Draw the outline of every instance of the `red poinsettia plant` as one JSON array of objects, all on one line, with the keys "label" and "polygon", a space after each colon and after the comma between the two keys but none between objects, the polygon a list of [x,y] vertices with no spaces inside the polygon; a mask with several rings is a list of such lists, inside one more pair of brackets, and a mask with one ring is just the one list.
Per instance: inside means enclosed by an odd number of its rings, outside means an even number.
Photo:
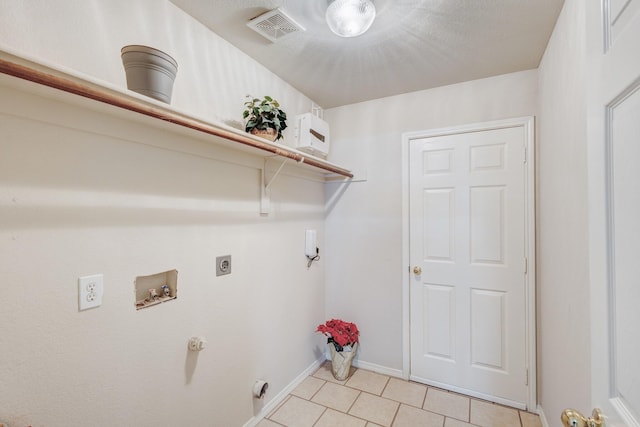
[{"label": "red poinsettia plant", "polygon": [[359,342],[359,330],[355,324],[338,319],[332,319],[318,326],[316,331],[322,333],[328,337],[327,344],[332,343],[337,351],[343,351],[344,347],[350,346],[352,347]]}]

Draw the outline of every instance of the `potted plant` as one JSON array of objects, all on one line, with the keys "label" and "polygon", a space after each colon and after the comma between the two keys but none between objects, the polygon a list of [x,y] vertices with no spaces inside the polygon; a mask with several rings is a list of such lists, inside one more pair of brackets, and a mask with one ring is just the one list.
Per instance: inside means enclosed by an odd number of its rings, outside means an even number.
[{"label": "potted plant", "polygon": [[247,94],[247,100],[244,104],[246,108],[243,113],[243,117],[246,121],[245,127],[245,131],[264,138],[273,141],[283,138],[282,132],[287,126],[286,121],[287,117],[285,112],[281,110],[278,101],[268,96],[264,96],[264,99],[254,98]]},{"label": "potted plant", "polygon": [[327,343],[331,352],[332,368],[332,372],[335,378],[341,381],[347,379],[349,375],[352,361],[357,351],[359,340],[359,330],[355,324],[338,319],[332,319],[318,326],[316,331],[324,334],[327,338]]},{"label": "potted plant", "polygon": [[178,65],[175,59],[164,52],[151,47],[140,45],[126,45],[121,50],[121,57],[125,69],[127,85],[128,89],[163,102],[170,104],[171,100],[174,81],[177,73]]}]

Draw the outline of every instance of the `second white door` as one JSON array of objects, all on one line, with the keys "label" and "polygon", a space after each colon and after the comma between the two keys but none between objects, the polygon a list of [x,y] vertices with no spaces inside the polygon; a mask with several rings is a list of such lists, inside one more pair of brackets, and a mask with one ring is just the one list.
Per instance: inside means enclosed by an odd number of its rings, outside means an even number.
[{"label": "second white door", "polygon": [[410,278],[411,379],[525,409],[528,397],[526,276],[527,272],[526,179],[526,126],[515,126],[502,128],[412,139],[409,143]]}]

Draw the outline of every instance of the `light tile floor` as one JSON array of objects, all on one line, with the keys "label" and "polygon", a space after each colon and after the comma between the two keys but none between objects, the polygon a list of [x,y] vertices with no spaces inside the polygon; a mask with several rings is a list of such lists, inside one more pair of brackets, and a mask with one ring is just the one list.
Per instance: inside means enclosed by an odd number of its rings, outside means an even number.
[{"label": "light tile floor", "polygon": [[330,362],[327,362],[312,375],[304,380],[282,403],[256,426],[261,427],[391,427],[541,427],[539,417],[535,414],[500,405],[416,383],[402,380],[361,369],[354,369],[351,376],[345,381],[337,381],[332,375]]}]

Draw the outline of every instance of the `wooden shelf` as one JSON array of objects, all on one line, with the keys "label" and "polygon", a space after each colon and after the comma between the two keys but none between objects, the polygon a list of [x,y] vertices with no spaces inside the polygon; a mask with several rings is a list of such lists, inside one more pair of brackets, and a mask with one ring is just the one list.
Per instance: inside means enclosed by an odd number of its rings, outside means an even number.
[{"label": "wooden shelf", "polygon": [[354,178],[351,171],[329,162],[280,144],[269,142],[231,127],[200,120],[154,100],[146,100],[140,95],[127,93],[103,83],[66,71],[61,70],[5,52],[0,51],[0,73],[106,104],[189,129],[210,136],[213,143],[232,142],[234,146],[245,151],[248,147],[254,154],[279,156],[320,170],[326,174],[325,179],[331,179],[335,177]]}]

